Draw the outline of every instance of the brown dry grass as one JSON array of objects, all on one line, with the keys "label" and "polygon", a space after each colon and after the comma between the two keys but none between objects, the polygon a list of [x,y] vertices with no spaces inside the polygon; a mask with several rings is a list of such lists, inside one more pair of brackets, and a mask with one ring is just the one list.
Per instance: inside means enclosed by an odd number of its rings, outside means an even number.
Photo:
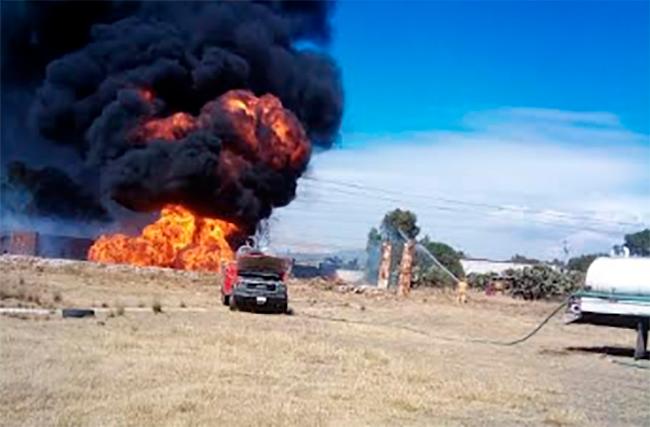
[{"label": "brown dry grass", "polygon": [[[501,347],[466,342],[466,338],[510,339],[527,331],[553,306],[474,295],[469,305],[455,305],[451,294],[415,291],[407,301],[389,295],[341,294],[294,281],[290,289],[295,316],[273,316],[231,312],[220,305],[214,276],[100,266],[85,263],[50,265],[0,257],[1,292],[16,286],[20,276],[33,292],[50,295],[59,292],[65,305],[96,305],[102,301],[116,301],[127,310],[123,316],[108,317],[108,312],[100,312],[95,319],[66,320],[53,316],[47,321],[0,316],[2,374],[0,378],[0,425],[511,425],[647,425],[650,419],[648,373],[613,364],[601,354],[568,350],[576,346],[632,346],[634,334],[594,327],[564,327],[557,320],[525,346]],[[170,308],[155,316],[150,308],[136,309],[142,302],[155,300]]]}]

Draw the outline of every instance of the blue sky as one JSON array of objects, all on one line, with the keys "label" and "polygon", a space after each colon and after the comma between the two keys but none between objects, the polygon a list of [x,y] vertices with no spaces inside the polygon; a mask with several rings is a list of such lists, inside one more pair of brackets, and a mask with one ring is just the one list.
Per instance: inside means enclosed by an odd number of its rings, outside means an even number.
[{"label": "blue sky", "polygon": [[[287,208],[278,209],[271,218],[273,247],[315,251],[364,247],[368,228],[379,223],[385,211],[397,207],[415,210],[423,232],[477,257],[508,258],[515,253],[549,259],[562,257],[567,246],[571,256],[586,252],[607,251],[627,233],[650,226],[650,13],[648,2],[537,1],[533,2],[351,2],[339,2],[333,23],[334,35],[330,50],[342,68],[347,104],[338,147],[314,156],[306,178],[300,181],[296,200]],[[471,207],[497,204],[501,209]]]},{"label": "blue sky", "polygon": [[571,2],[549,1],[496,2],[480,1],[418,1],[404,2],[382,1],[342,1],[337,6],[333,22],[334,36],[331,51],[342,67],[346,94],[346,112],[342,134],[353,132],[367,133],[405,131],[457,126],[464,113],[508,106],[533,105],[540,108],[613,112],[619,116],[624,126],[640,132],[649,133],[650,89],[650,9],[647,1],[616,2],[584,1]]}]

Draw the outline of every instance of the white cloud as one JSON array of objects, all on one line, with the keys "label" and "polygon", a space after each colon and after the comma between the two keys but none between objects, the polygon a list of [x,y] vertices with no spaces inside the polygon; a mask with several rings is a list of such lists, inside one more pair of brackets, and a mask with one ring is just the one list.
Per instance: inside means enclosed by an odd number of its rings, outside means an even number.
[{"label": "white cloud", "polygon": [[[350,135],[343,140],[349,148],[331,150],[314,156],[307,179],[300,180],[297,200],[288,207],[275,211],[272,229],[273,242],[275,246],[363,247],[369,227],[378,223],[386,210],[401,207],[415,210],[424,232],[477,256],[504,257],[517,253],[548,258],[562,256],[563,241],[567,241],[572,254],[595,250],[607,251],[611,245],[620,241],[623,233],[636,230],[650,223],[650,142],[648,137],[623,128],[615,115],[599,112],[577,112],[524,108],[509,108],[468,115],[465,122],[470,127],[464,131],[437,131],[378,136]],[[329,181],[353,183],[361,187],[334,184]],[[504,205],[500,211],[483,205]],[[470,204],[455,203],[450,200],[466,201]]]},{"label": "white cloud", "polygon": [[484,112],[470,114],[465,117],[466,122],[471,122],[471,119],[489,119],[498,114],[512,121],[519,120],[526,122],[537,121],[551,122],[554,126],[562,123],[598,126],[619,127],[621,124],[619,118],[614,114],[606,112],[582,112],[553,109],[533,108],[501,108],[503,109],[491,110],[488,115]]}]

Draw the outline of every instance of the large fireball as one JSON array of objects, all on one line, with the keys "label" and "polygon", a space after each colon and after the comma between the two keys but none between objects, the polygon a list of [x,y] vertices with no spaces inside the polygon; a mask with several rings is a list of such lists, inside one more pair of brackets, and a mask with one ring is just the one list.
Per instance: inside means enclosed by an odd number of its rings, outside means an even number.
[{"label": "large fireball", "polygon": [[[178,112],[169,116],[144,119],[127,134],[130,142],[141,147],[140,152],[151,149],[163,154],[159,163],[140,164],[137,150],[129,161],[120,163],[116,175],[120,182],[111,196],[120,203],[135,210],[152,210],[164,203],[159,220],[144,228],[140,236],[131,237],[120,234],[101,236],[90,249],[88,258],[95,261],[213,271],[219,271],[221,261],[233,259],[233,250],[228,243],[228,237],[252,231],[259,220],[269,214],[272,207],[288,203],[295,192],[295,181],[305,168],[311,152],[311,145],[299,121],[272,95],[257,97],[248,91],[237,90],[226,93],[214,101],[207,103],[196,117],[184,112]],[[142,90],[139,95],[145,103],[154,103],[154,93]],[[213,199],[197,198],[194,190],[198,187]],[[224,218],[218,218],[208,212],[225,212]],[[211,147],[210,138],[218,140],[217,149]],[[254,200],[270,200],[266,206]],[[282,192],[272,187],[279,182]],[[167,152],[168,147],[181,149]],[[293,181],[294,189],[286,186]],[[204,188],[212,184],[214,189]]]}]

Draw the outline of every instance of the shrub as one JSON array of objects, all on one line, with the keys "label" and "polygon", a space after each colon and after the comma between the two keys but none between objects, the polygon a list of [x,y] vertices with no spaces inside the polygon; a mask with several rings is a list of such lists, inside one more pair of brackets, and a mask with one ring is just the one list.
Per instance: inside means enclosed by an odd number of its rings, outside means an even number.
[{"label": "shrub", "polygon": [[467,276],[467,281],[470,287],[475,289],[484,290],[488,289],[494,281],[499,279],[499,275],[495,273],[480,274],[472,273]]},{"label": "shrub", "polygon": [[62,301],[62,297],[60,293],[58,291],[53,294],[53,301],[57,303],[61,302]]},{"label": "shrub", "polygon": [[153,312],[156,314],[162,313],[162,306],[159,300],[154,300],[152,307]]},{"label": "shrub", "polygon": [[422,272],[419,270],[414,270],[414,276],[413,278],[414,286],[445,287],[451,287],[455,286],[455,282],[449,275],[444,272],[439,268],[435,267],[432,267]]},{"label": "shrub", "polygon": [[559,298],[566,296],[581,287],[584,280],[584,274],[576,271],[566,272],[558,271],[544,265],[534,265],[536,266],[513,270],[507,270],[502,276],[494,273],[482,274],[470,274],[467,279],[471,287],[479,289],[486,289],[498,280],[505,284],[505,292],[512,297],[530,300]]},{"label": "shrub", "polygon": [[520,270],[508,271],[510,278],[508,289],[508,293],[514,297],[530,300],[556,298],[565,296],[579,288],[581,284],[580,275],[575,273],[564,273],[543,265],[532,266]]}]

